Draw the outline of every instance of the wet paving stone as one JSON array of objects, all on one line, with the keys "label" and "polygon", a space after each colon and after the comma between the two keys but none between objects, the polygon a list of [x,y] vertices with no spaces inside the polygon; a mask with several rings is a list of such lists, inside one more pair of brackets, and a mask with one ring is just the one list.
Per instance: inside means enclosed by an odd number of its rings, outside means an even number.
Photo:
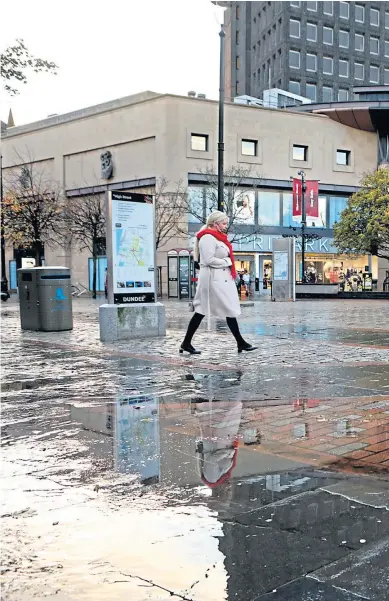
[{"label": "wet paving stone", "polygon": [[63,333],[21,332],[15,307],[3,309],[2,455],[3,591],[7,601],[38,599],[133,601],[176,599],[195,601],[251,601],[263,599],[313,601],[387,600],[388,579],[389,443],[389,394],[388,303],[320,302],[290,304],[258,303],[243,313],[241,328],[260,349],[249,356],[238,356],[231,338],[217,321],[199,332],[195,342],[204,352],[196,358],[178,356],[177,349],[189,316],[178,303],[167,303],[168,334],[166,339],[136,341],[114,345],[99,343],[96,303],[75,303],[75,330]]}]

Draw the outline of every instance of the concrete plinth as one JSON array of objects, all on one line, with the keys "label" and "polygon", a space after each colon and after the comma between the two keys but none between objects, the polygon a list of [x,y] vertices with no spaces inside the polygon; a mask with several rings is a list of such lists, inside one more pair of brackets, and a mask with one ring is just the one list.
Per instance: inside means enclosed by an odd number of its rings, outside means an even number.
[{"label": "concrete plinth", "polygon": [[116,305],[112,304],[104,304],[99,307],[100,340],[104,342],[115,342],[121,340],[130,340],[136,338],[157,337],[166,335],[165,315],[165,306],[161,303],[147,303],[140,305],[120,304]]}]

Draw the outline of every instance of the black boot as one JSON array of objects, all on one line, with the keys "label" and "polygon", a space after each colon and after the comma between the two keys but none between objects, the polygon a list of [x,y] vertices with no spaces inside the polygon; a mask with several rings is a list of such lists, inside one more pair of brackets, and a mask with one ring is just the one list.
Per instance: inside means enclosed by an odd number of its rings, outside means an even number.
[{"label": "black boot", "polygon": [[226,317],[227,324],[237,343],[238,349],[238,353],[241,353],[243,351],[253,351],[257,349],[257,347],[253,346],[245,341],[242,336],[240,332],[238,323],[236,318]]},{"label": "black boot", "polygon": [[184,351],[190,354],[201,354],[201,351],[197,350],[193,347],[191,343],[193,336],[199,327],[204,316],[198,313],[195,313],[189,323],[186,335],[180,347],[179,352],[181,355]]}]

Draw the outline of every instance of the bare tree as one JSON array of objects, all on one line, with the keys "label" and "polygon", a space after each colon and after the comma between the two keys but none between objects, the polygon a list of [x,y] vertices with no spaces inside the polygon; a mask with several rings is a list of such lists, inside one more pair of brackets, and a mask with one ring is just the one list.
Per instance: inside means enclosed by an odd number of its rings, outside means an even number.
[{"label": "bare tree", "polygon": [[92,293],[93,298],[96,298],[97,276],[97,264],[98,256],[105,254],[106,244],[106,221],[105,216],[104,199],[100,194],[92,194],[84,196],[68,198],[64,210],[64,228],[62,232],[62,238],[63,244],[67,243],[69,239],[74,240],[80,251],[87,250],[91,253],[93,262]]},{"label": "bare tree", "polygon": [[40,169],[30,156],[28,161],[6,170],[4,178],[5,182],[5,191],[2,210],[5,239],[16,247],[30,250],[36,261],[36,265],[41,265],[45,245],[50,244],[55,246],[58,240],[57,236],[62,220],[62,197],[60,185],[51,179],[44,169]]},{"label": "bare tree", "polygon": [[[254,177],[251,168],[246,168],[239,166],[233,166],[225,171],[224,176],[225,185],[223,203],[223,210],[229,217],[229,237],[232,242],[243,241],[261,232],[261,225],[256,214],[255,192],[258,187],[259,176]],[[197,222],[205,224],[208,214],[218,208],[218,190],[217,173],[213,166],[199,171],[204,177],[204,184],[194,192],[188,191],[186,207],[186,213],[194,218]]]}]

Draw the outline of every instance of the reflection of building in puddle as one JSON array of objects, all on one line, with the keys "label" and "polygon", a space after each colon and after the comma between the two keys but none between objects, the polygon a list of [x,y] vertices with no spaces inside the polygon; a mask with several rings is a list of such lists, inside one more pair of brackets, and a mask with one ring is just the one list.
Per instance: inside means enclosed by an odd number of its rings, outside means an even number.
[{"label": "reflection of building in puddle", "polygon": [[72,420],[80,422],[84,429],[92,432],[104,434],[108,436],[113,436],[113,408],[112,404],[107,404],[103,405],[91,406],[74,405],[70,405],[70,415]]}]

